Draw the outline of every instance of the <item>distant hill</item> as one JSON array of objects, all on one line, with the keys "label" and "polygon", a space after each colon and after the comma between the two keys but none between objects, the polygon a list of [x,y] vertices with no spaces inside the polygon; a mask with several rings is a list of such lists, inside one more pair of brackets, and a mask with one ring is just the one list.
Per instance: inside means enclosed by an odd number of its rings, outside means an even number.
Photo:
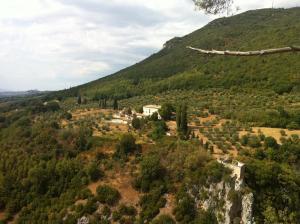
[{"label": "distant hill", "polygon": [[0,90],[0,98],[12,97],[19,96],[30,96],[39,94],[44,92],[36,90],[20,91],[14,91]]},{"label": "distant hill", "polygon": [[288,46],[295,44],[300,44],[300,25],[299,21],[300,15],[300,7],[288,9],[265,9],[250,11],[230,17],[217,19],[200,29],[183,37],[177,37],[166,42],[162,50],[146,59],[136,64],[107,77],[65,91],[59,92],[65,95],[75,95],[79,94],[96,99],[106,96],[111,97],[126,98],[138,95],[158,93],[168,90],[181,89],[197,90],[211,88],[245,88],[270,89],[280,94],[292,91],[299,91],[300,85],[300,54],[295,53],[246,58],[242,57],[207,56],[201,55],[186,48],[188,45],[205,49],[234,50],[252,50]]}]

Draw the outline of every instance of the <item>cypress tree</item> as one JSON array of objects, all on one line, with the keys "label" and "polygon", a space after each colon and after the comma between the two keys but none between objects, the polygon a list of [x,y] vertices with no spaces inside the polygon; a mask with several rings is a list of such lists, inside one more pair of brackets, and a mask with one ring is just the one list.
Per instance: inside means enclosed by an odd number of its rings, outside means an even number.
[{"label": "cypress tree", "polygon": [[113,105],[113,109],[116,110],[118,110],[118,104],[117,99],[114,99]]},{"label": "cypress tree", "polygon": [[81,95],[79,95],[77,101],[78,104],[81,104],[82,102]]},{"label": "cypress tree", "polygon": [[181,105],[178,105],[176,109],[176,118],[177,130],[180,130],[181,122]]},{"label": "cypress tree", "polygon": [[188,131],[187,116],[187,106],[185,105],[183,105],[181,109],[181,115],[180,130],[184,136],[185,135],[186,135]]}]

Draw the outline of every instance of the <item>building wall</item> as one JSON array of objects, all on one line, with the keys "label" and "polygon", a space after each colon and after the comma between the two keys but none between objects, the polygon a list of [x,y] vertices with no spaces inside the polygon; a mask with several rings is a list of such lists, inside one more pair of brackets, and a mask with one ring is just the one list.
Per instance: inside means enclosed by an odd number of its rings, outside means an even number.
[{"label": "building wall", "polygon": [[158,118],[161,119],[161,118],[158,112],[158,109],[154,108],[143,107],[143,115],[148,116],[150,116],[156,112],[158,113]]}]

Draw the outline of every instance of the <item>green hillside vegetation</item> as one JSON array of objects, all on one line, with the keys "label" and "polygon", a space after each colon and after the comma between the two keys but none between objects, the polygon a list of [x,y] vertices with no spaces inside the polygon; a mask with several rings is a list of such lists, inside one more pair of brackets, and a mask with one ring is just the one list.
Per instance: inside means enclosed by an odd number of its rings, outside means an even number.
[{"label": "green hillside vegetation", "polygon": [[[153,98],[149,103],[158,103],[157,98],[164,99],[166,95],[174,94],[178,98],[178,90],[183,99],[188,98],[191,105],[206,104],[206,108],[226,118],[238,119],[244,122],[253,122],[257,125],[275,127],[299,128],[296,121],[300,110],[299,106],[300,78],[300,55],[296,53],[279,54],[266,56],[248,57],[211,56],[199,54],[186,48],[186,46],[192,46],[204,49],[233,50],[254,50],[295,45],[300,44],[300,26],[299,22],[300,8],[293,8],[289,9],[266,9],[250,11],[231,17],[214,20],[206,26],[182,38],[177,37],[167,42],[162,50],[143,61],[109,76],[75,88],[53,93],[52,98],[60,98],[83,96],[88,102],[97,102],[103,99],[119,99],[122,106],[126,106],[129,100],[135,108],[142,106],[132,99]],[[282,120],[278,111],[278,106],[282,106],[289,114],[289,119]]]},{"label": "green hillside vegetation", "polygon": [[167,42],[162,50],[143,61],[112,75],[75,88],[62,93],[76,94],[80,93],[91,98],[111,97],[126,98],[137,95],[159,93],[169,90],[179,89],[183,90],[215,88],[223,88],[227,89],[232,87],[245,88],[265,89],[272,90],[279,94],[286,92],[299,91],[300,85],[300,54],[282,54],[260,57],[236,57],[204,56],[187,49],[186,46],[192,46],[204,49],[233,50],[252,50],[297,45],[300,41],[299,35],[300,31],[299,17],[300,13],[300,7],[290,9],[265,9],[246,12],[232,17],[215,20],[199,30],[181,38],[175,38]]},{"label": "green hillside vegetation", "polygon": [[[266,9],[247,12],[233,17],[217,19],[198,31],[181,38],[175,38],[167,42],[164,49],[141,62],[110,76],[70,89],[26,98],[18,97],[0,100],[0,224],[11,221],[22,224],[59,223],[73,224],[83,216],[87,216],[91,223],[160,223],[201,224],[214,223],[225,218],[213,212],[225,205],[225,197],[206,211],[196,206],[196,199],[202,201],[208,198],[207,190],[212,184],[231,183],[231,171],[213,158],[217,146],[225,154],[235,147],[238,160],[246,164],[244,193],[252,192],[254,196],[253,215],[256,223],[300,223],[300,137],[296,134],[288,135],[286,130],[281,130],[280,142],[274,138],[252,130],[253,125],[260,126],[286,128],[300,131],[300,55],[292,53],[248,58],[212,56],[203,56],[185,48],[189,45],[206,49],[216,49],[249,50],[300,44],[300,8],[287,9]],[[117,108],[140,111],[142,105],[156,103],[162,105],[164,120],[157,120],[157,115],[149,118],[134,118],[132,127],[121,128],[121,124],[114,127],[110,122]],[[124,185],[138,199],[124,204]],[[167,123],[172,121],[176,127],[176,120],[179,128],[174,135],[167,136],[165,132],[171,132]],[[159,213],[166,205],[171,206],[167,214]],[[230,201],[236,199],[238,193],[233,190]],[[193,133],[186,125],[197,125]],[[174,111],[180,112],[180,119],[174,115]],[[209,116],[214,119],[205,121]],[[239,136],[240,131],[246,132]],[[122,187],[117,187],[121,181]]]}]

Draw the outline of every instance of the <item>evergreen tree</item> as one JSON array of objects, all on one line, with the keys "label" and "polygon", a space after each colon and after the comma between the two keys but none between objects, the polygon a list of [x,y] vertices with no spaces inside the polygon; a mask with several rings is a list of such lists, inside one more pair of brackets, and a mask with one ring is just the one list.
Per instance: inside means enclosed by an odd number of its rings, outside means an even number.
[{"label": "evergreen tree", "polygon": [[117,99],[114,99],[113,104],[113,108],[114,110],[118,110],[118,103]]},{"label": "evergreen tree", "polygon": [[181,115],[180,122],[181,120],[180,125],[180,132],[184,135],[186,135],[188,131],[187,115],[187,107],[184,103],[184,106],[183,104],[181,108],[181,112],[180,117]]},{"label": "evergreen tree", "polygon": [[160,116],[165,120],[170,120],[172,116],[172,113],[174,110],[173,106],[169,103],[165,103],[165,105],[164,103],[159,111]]},{"label": "evergreen tree", "polygon": [[81,96],[79,94],[77,101],[78,104],[81,104],[82,102]]},{"label": "evergreen tree", "polygon": [[107,107],[107,100],[105,98],[103,101],[103,109],[106,109]]},{"label": "evergreen tree", "polygon": [[181,105],[179,105],[176,109],[176,118],[177,130],[179,130],[181,125]]}]

